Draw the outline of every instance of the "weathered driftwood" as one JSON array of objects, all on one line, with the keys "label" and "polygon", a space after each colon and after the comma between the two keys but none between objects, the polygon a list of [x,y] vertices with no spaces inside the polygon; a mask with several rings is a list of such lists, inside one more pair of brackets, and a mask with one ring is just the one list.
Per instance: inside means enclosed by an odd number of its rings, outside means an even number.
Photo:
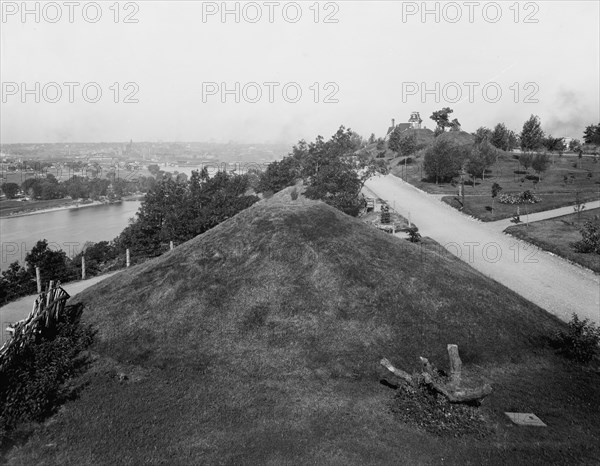
[{"label": "weathered driftwood", "polygon": [[474,387],[463,387],[461,379],[462,363],[459,354],[457,345],[449,344],[447,348],[450,362],[450,372],[448,377],[442,376],[436,368],[425,358],[421,357],[422,369],[421,373],[413,376],[402,370],[394,367],[385,357],[379,363],[389,371],[384,378],[389,384],[397,386],[403,382],[416,386],[419,380],[421,380],[435,390],[443,395],[452,403],[479,403],[487,396],[491,393],[492,389],[489,384],[485,384]]}]

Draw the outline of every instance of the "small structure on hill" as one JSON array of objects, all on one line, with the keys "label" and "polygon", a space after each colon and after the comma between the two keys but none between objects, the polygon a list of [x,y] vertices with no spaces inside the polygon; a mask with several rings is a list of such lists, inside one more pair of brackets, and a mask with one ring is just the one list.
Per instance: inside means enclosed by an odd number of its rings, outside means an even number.
[{"label": "small structure on hill", "polygon": [[411,129],[421,129],[422,120],[418,111],[412,111],[409,119],[407,123],[401,123],[395,124],[395,119],[392,119],[391,125],[388,129],[386,135],[386,140],[389,139],[390,134],[396,129],[402,132]]},{"label": "small structure on hill", "polygon": [[419,112],[413,111],[409,119],[410,128],[413,129],[421,129],[421,126],[422,120],[420,116]]}]

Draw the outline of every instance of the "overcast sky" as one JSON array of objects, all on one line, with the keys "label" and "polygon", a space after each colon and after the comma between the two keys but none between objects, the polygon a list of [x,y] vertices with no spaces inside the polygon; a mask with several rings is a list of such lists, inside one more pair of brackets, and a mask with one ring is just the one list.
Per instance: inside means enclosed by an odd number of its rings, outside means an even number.
[{"label": "overcast sky", "polygon": [[115,9],[112,2],[83,2],[71,7],[66,2],[28,2],[29,13],[24,16],[21,2],[2,2],[1,60],[0,73],[2,85],[1,142],[185,141],[294,142],[302,138],[312,140],[319,134],[328,137],[342,124],[367,137],[372,133],[383,137],[392,117],[404,123],[413,111],[419,111],[426,127],[433,128],[432,111],[449,105],[466,131],[503,122],[518,132],[530,114],[540,115],[544,129],[554,135],[580,137],[585,126],[600,121],[599,76],[600,13],[598,1],[502,2],[427,2],[429,13],[423,16],[423,2],[363,1],[315,2],[227,2],[230,13],[222,17],[222,2],[122,2]]}]

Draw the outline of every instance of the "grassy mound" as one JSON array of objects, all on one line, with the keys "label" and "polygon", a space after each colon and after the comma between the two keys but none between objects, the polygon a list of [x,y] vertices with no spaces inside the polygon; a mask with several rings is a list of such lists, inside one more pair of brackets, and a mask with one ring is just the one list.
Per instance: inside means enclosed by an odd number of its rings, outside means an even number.
[{"label": "grassy mound", "polygon": [[[403,364],[413,364],[418,355],[445,358],[446,343],[451,341],[464,347],[466,361],[498,361],[531,348],[532,341],[554,325],[554,319],[453,258],[440,256],[385,235],[324,204],[301,198],[294,202],[285,200],[288,190],[253,207],[165,255],[108,279],[77,297],[91,308],[86,318],[99,329],[98,348],[115,359],[162,368],[196,369],[215,354],[236,365],[250,344],[253,357],[245,362],[249,370],[265,366],[276,373],[282,361],[272,359],[272,351],[281,349],[297,368],[321,369],[331,373],[369,377],[373,372],[373,363],[381,353],[403,356]],[[502,299],[502,310],[496,305]]]},{"label": "grassy mound", "polygon": [[418,147],[424,146],[422,147],[428,146],[433,143],[435,138],[434,133],[431,129],[422,128],[420,129],[408,129],[406,134],[415,135],[416,139],[416,143]]},{"label": "grassy mound", "polygon": [[[117,274],[76,296],[86,307],[85,320],[98,330],[94,347],[101,357],[81,398],[71,404],[23,450],[15,453],[16,463],[67,462],[88,458],[88,463],[249,464],[375,464],[436,462],[451,450],[456,455],[509,453],[502,439],[483,447],[463,444],[461,450],[403,422],[389,409],[393,392],[379,383],[378,362],[383,355],[407,370],[415,369],[420,354],[441,365],[446,359],[446,343],[459,344],[467,376],[470,370],[494,383],[504,376],[490,368],[522,366],[539,347],[539,339],[563,326],[550,315],[452,257],[387,235],[322,203],[299,198],[292,202],[288,188],[160,257]],[[535,400],[537,395],[528,392],[516,398]],[[552,437],[552,449],[562,447]],[[46,444],[61,446],[49,452]]]},{"label": "grassy mound", "polygon": [[437,137],[443,140],[447,140],[457,145],[464,146],[468,146],[473,145],[475,141],[474,136],[467,132],[463,131],[446,131]]}]

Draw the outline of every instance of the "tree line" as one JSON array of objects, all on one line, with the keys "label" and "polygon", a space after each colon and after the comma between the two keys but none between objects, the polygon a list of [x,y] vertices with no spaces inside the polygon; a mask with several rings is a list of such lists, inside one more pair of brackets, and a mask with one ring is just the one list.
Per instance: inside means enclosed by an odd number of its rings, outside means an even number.
[{"label": "tree line", "polygon": [[[346,213],[356,216],[366,204],[360,192],[364,183],[374,172],[385,172],[385,164],[373,161],[365,150],[366,142],[357,134],[342,126],[328,141],[319,135],[311,144],[301,140],[283,160],[271,163],[265,172],[254,171],[244,174],[230,174],[221,170],[211,177],[206,168],[192,172],[192,177],[172,176],[154,168],[156,178],[150,185],[135,218],[114,240],[95,243],[87,243],[79,254],[70,259],[63,251],[51,251],[46,240],[40,240],[26,258],[24,267],[14,261],[1,275],[0,304],[36,292],[35,268],[39,266],[43,281],[58,280],[65,282],[81,277],[81,257],[85,258],[87,277],[125,267],[125,251],[129,248],[133,263],[157,256],[168,250],[170,242],[180,244],[210,229],[259,201],[258,193],[267,198],[276,192],[303,179],[306,187],[305,195],[312,199],[320,199]],[[81,194],[78,190],[87,183],[104,187],[107,180],[87,180],[75,178],[62,183],[75,197]]]},{"label": "tree line", "polygon": [[64,181],[59,181],[52,173],[45,176],[25,179],[20,185],[12,182],[3,183],[0,187],[8,199],[15,199],[21,191],[32,199],[39,200],[61,199],[68,196],[74,199],[86,199],[97,200],[103,197],[112,197],[117,198],[137,192],[145,192],[156,182],[156,178],[140,176],[137,180],[127,180],[119,178],[111,174],[106,178],[90,178],[76,175]]}]

